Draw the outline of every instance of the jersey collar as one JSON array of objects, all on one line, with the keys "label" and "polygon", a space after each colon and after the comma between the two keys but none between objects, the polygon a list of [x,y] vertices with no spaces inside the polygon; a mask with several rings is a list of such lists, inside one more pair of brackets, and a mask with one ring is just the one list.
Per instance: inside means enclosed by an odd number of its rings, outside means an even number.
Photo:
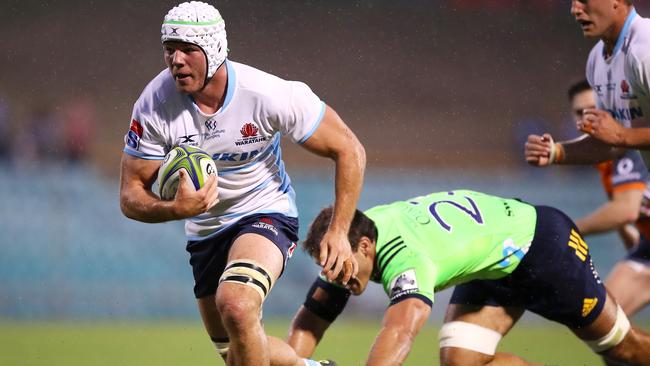
[{"label": "jersey collar", "polygon": [[[637,15],[635,8],[632,8],[630,12],[627,17],[623,27],[619,35],[614,49],[610,57],[612,57],[617,54],[617,52],[621,49],[626,38],[629,32],[629,29],[633,20]],[[603,47],[603,57],[606,57],[605,50]]]}]

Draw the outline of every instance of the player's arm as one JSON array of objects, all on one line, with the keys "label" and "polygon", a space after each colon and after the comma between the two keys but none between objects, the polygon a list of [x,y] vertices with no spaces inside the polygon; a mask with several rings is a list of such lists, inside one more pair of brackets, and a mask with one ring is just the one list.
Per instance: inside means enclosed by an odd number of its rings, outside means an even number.
[{"label": "player's arm", "polygon": [[646,127],[625,127],[613,118],[609,112],[599,109],[584,109],[583,119],[578,124],[579,129],[607,145],[621,147],[631,149],[639,149],[646,150],[650,149],[650,128]]},{"label": "player's arm", "polygon": [[598,208],[590,214],[580,219],[576,220],[576,224],[583,235],[587,235],[600,233],[620,228],[627,224],[635,222],[638,218],[639,212],[643,198],[644,188],[639,189],[633,188],[621,190],[615,190],[612,195],[612,199]]},{"label": "player's arm", "polygon": [[319,277],[313,283],[306,297],[304,304],[301,306],[293,320],[289,330],[288,339],[288,343],[296,352],[299,357],[310,357],[329,326],[338,316],[342,312],[346,305],[350,295],[350,291],[344,288],[325,281]]},{"label": "player's arm", "polygon": [[195,216],[208,210],[217,202],[216,178],[212,175],[200,190],[196,191],[184,171],[180,171],[181,179],[175,200],[165,201],[160,199],[151,191],[151,187],[156,179],[158,170],[161,164],[160,160],[149,160],[135,157],[123,152],[121,163],[120,188],[120,206],[124,215],[134,220],[151,223],[155,223],[181,219]]},{"label": "player's arm", "polygon": [[320,264],[323,268],[323,273],[331,281],[337,278],[339,273],[342,269],[345,261],[349,260],[351,266],[347,265],[344,269],[343,285],[347,283],[349,279],[357,273],[357,263],[353,256],[347,235],[356,207],[363,181],[366,159],[364,148],[355,135],[332,108],[327,105],[323,118],[318,128],[303,144],[306,149],[318,155],[330,158],[335,161],[335,197],[333,217],[321,243]]},{"label": "player's arm", "polygon": [[387,310],[384,316],[381,329],[371,349],[366,365],[378,366],[379,365],[402,365],[411,349],[413,341],[421,328],[425,323],[429,316],[431,311],[431,306],[420,299],[416,297],[411,297],[390,306]]},{"label": "player's arm", "polygon": [[618,229],[618,233],[626,249],[629,250],[634,247],[639,243],[640,238],[640,234],[638,229],[632,224],[626,224]]},{"label": "player's arm", "polygon": [[543,135],[529,135],[525,144],[525,157],[527,162],[531,165],[540,167],[555,164],[593,164],[618,158],[626,151],[623,149],[608,145],[588,135],[584,135],[572,140],[555,142],[550,134]]}]

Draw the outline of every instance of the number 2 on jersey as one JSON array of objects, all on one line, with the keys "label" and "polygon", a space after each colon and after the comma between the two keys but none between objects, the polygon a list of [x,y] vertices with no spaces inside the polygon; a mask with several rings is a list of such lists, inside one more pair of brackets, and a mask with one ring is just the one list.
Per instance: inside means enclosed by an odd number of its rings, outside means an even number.
[{"label": "number 2 on jersey", "polygon": [[[463,196],[468,202],[471,207],[467,207],[459,203],[453,201],[447,200],[443,200],[437,201],[433,203],[429,206],[429,211],[431,214],[442,227],[444,229],[449,232],[452,232],[453,228],[451,225],[447,224],[437,211],[437,206],[441,204],[449,204],[458,209],[462,212],[466,214],[478,224],[483,225],[483,219],[480,211],[477,205],[471,198],[467,196]],[[453,195],[453,192],[449,192],[450,195]]]}]

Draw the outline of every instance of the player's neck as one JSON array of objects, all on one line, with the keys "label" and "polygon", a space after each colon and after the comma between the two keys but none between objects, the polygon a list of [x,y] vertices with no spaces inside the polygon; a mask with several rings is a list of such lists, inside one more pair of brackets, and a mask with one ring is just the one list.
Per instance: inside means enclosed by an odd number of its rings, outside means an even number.
[{"label": "player's neck", "polygon": [[618,39],[623,31],[625,24],[626,20],[633,8],[629,7],[624,10],[618,15],[618,19],[612,25],[603,35],[601,38],[603,40],[605,48],[605,53],[608,57],[612,55],[616,46]]},{"label": "player's neck", "polygon": [[226,96],[227,83],[228,81],[227,69],[224,63],[215,73],[204,88],[198,92],[192,94],[195,103],[204,114],[215,114],[223,104]]}]

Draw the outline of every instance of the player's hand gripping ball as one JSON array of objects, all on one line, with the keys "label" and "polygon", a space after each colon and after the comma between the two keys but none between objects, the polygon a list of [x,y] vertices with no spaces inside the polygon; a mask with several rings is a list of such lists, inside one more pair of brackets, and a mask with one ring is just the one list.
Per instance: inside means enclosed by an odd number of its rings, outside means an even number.
[{"label": "player's hand gripping ball", "polygon": [[183,168],[193,184],[195,189],[198,190],[204,185],[210,175],[217,174],[216,166],[212,158],[204,151],[196,147],[184,145],[173,148],[166,156],[158,172],[159,196],[164,200],[171,200],[175,197],[180,181],[179,171]]}]

